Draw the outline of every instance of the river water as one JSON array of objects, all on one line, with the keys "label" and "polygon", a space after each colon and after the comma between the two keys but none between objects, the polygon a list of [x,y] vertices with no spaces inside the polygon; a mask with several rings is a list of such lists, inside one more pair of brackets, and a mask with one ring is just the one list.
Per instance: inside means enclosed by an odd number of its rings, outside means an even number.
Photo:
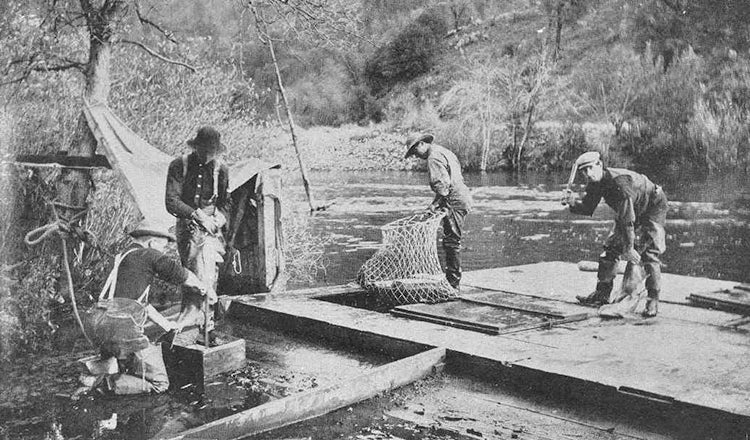
[{"label": "river water", "polygon": [[[602,202],[592,218],[572,215],[559,203],[566,176],[559,174],[527,174],[519,177],[506,173],[470,174],[465,176],[474,198],[474,208],[466,220],[462,252],[464,271],[550,261],[595,261],[612,226],[613,212]],[[431,202],[433,194],[427,184],[427,174],[420,172],[316,172],[309,175],[315,206],[328,205],[327,209],[316,213],[309,219],[314,232],[329,239],[324,254],[325,270],[318,274],[314,285],[339,284],[353,281],[359,268],[381,246],[381,226],[398,219],[420,212]],[[727,176],[707,182],[691,179],[667,182],[663,185],[670,200],[667,228],[667,251],[663,256],[664,272],[744,282],[750,282],[750,185],[743,177]],[[287,178],[287,215],[306,216],[308,207],[301,184]]]}]

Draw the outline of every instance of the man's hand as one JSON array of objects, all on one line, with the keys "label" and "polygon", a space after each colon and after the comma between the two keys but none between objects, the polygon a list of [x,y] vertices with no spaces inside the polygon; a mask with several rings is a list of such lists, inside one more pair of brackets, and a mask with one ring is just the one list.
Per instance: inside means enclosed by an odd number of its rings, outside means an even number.
[{"label": "man's hand", "polygon": [[196,209],[192,214],[193,220],[201,227],[208,232],[213,234],[217,232],[219,228],[215,219],[211,216],[206,213],[201,209]]},{"label": "man's hand", "polygon": [[573,205],[577,202],[578,198],[577,194],[576,194],[572,191],[570,189],[566,189],[564,192],[561,202],[563,206],[569,206]]},{"label": "man's hand", "polygon": [[622,258],[629,263],[640,264],[641,260],[640,254],[633,248],[631,248],[633,247],[629,248],[622,254]]},{"label": "man's hand", "polygon": [[227,222],[227,220],[223,214],[218,210],[217,209],[212,217],[212,218],[217,228],[217,230],[225,226]]},{"label": "man's hand", "polygon": [[426,209],[426,212],[430,213],[434,213],[438,211],[438,206],[434,204],[430,204]]}]

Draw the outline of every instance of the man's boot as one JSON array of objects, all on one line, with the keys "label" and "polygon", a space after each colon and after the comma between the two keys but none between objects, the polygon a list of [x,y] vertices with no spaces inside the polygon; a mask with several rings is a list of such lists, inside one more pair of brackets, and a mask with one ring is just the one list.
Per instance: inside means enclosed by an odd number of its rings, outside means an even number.
[{"label": "man's boot", "polygon": [[613,283],[611,282],[603,282],[601,281],[597,283],[596,289],[591,293],[587,295],[577,295],[576,298],[581,304],[595,306],[599,306],[603,304],[608,304],[611,291],[612,291]]},{"label": "man's boot", "polygon": [[460,282],[462,276],[460,258],[460,250],[447,247],[445,248],[446,266],[446,279],[453,288],[459,290]]},{"label": "man's boot", "polygon": [[644,266],[648,277],[646,280],[646,287],[648,292],[648,296],[645,309],[642,314],[644,318],[651,318],[657,316],[658,312],[658,303],[660,291],[661,280],[660,263],[651,262],[644,264]]},{"label": "man's boot", "polygon": [[647,298],[646,307],[642,314],[643,317],[648,318],[652,318],[657,316],[658,312],[658,297],[654,298],[650,297]]},{"label": "man's boot", "polygon": [[581,295],[576,296],[579,302],[586,305],[598,306],[610,303],[610,296],[613,286],[613,282],[617,273],[617,257],[613,255],[609,252],[605,251],[598,259],[597,281],[596,290],[590,294],[585,296]]}]

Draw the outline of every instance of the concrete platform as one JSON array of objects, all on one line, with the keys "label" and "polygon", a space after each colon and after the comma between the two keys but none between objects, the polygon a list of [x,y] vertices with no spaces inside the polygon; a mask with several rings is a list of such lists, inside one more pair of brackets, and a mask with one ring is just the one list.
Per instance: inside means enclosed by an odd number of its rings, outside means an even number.
[{"label": "concrete platform", "polygon": [[[402,356],[436,347],[447,349],[447,368],[488,377],[500,377],[524,372],[537,385],[545,386],[546,381],[570,380],[583,388],[671,407],[696,411],[704,417],[729,417],[744,433],[750,431],[750,334],[721,325],[741,317],[733,314],[689,307],[684,297],[692,293],[720,289],[737,283],[665,274],[665,301],[658,318],[605,321],[596,317],[543,330],[534,329],[507,335],[491,335],[354,308],[316,299],[321,296],[359,292],[357,285],[284,292],[259,300],[251,296],[234,298],[229,312],[233,315],[275,328],[314,334],[362,349],[375,349]],[[573,302],[575,295],[589,290],[595,281],[595,274],[581,271],[572,263],[550,262],[531,265],[485,270],[465,274],[466,285],[476,286],[474,292],[501,290],[528,296],[551,298],[564,302]],[[594,398],[595,393],[584,393],[585,398]]]}]

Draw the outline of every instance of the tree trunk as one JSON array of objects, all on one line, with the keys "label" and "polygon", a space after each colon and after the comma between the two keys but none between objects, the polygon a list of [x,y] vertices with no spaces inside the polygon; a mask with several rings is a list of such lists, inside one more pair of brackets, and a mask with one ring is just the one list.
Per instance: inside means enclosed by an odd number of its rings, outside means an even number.
[{"label": "tree trunk", "polygon": [[[80,0],[81,9],[86,20],[89,33],[89,55],[87,64],[84,70],[84,101],[92,103],[106,103],[110,88],[110,75],[112,24],[122,9],[122,0],[105,0],[99,9],[95,7],[87,0]],[[76,214],[87,208],[87,200],[93,185],[89,171],[64,168],[55,184],[57,194],[56,206],[62,220],[69,220]],[[92,157],[95,153],[97,146],[97,141],[91,132],[83,112],[81,112],[68,151],[68,155]],[[59,282],[59,291],[68,291],[68,284]],[[69,249],[63,249],[61,259],[67,255]],[[80,218],[80,223],[85,222],[85,216]],[[74,243],[68,243],[69,248]]]},{"label": "tree trunk", "polygon": [[532,128],[533,115],[535,106],[532,102],[527,113],[527,117],[526,124],[524,128],[524,133],[521,142],[518,147],[517,154],[516,171],[520,171],[520,167],[523,149],[524,149],[529,137],[529,134]]},{"label": "tree trunk", "polygon": [[295,125],[286,94],[274,49],[272,39],[268,36],[267,42],[274,67],[279,91],[286,113],[292,141],[299,164],[301,175],[311,213],[317,209],[314,206],[309,182],[307,175],[306,169],[297,140]]},{"label": "tree trunk", "polygon": [[490,143],[491,139],[492,122],[491,98],[490,100],[491,93],[489,81],[489,76],[488,74],[485,95],[485,108],[482,114],[483,141],[480,165],[480,172],[486,172],[489,156]]},{"label": "tree trunk", "polygon": [[564,1],[559,1],[556,13],[556,25],[555,44],[553,54],[553,61],[557,61],[559,54],[561,50],[561,35],[563,24],[562,10],[564,6]]},{"label": "tree trunk", "polygon": [[[83,99],[89,103],[106,103],[110,87],[111,43],[100,35],[92,34],[90,40],[89,61],[84,71],[85,79],[84,94]],[[87,198],[92,187],[90,173],[85,170],[75,170],[67,169],[62,173],[58,188],[59,194],[57,199],[70,207],[62,213],[64,217],[68,218],[74,214],[81,208],[85,207]],[[76,129],[68,150],[70,155],[92,157],[96,153],[97,142],[90,130],[85,116],[81,113],[78,118]]]}]

